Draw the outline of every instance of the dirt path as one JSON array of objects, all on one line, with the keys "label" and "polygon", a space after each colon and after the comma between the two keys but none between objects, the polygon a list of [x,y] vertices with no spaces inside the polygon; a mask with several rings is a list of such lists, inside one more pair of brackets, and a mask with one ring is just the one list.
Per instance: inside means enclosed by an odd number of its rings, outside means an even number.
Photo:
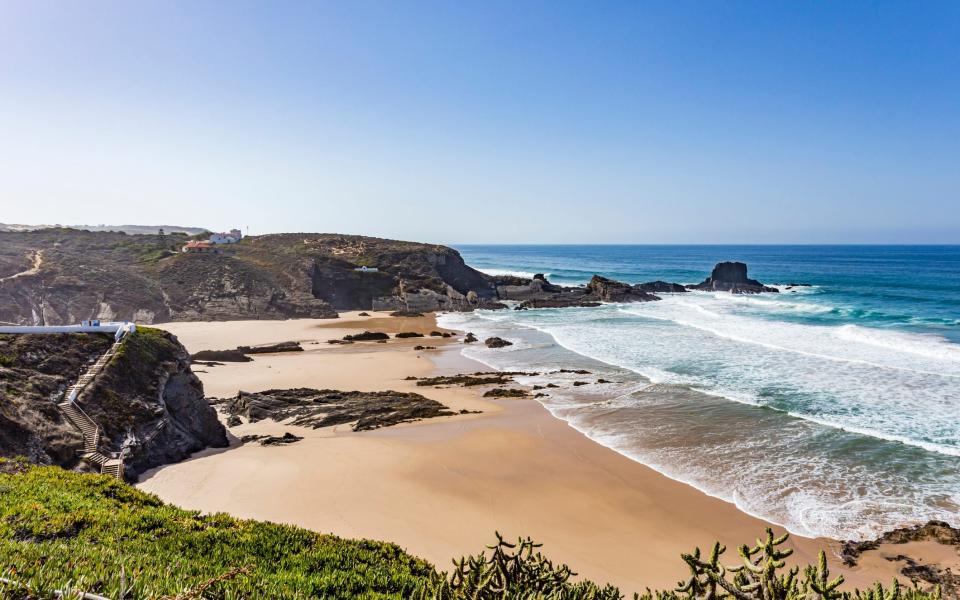
[{"label": "dirt path", "polygon": [[33,260],[33,266],[29,269],[4,278],[0,278],[0,282],[3,282],[21,277],[34,275],[38,273],[43,263],[43,250],[39,250],[34,253]]}]

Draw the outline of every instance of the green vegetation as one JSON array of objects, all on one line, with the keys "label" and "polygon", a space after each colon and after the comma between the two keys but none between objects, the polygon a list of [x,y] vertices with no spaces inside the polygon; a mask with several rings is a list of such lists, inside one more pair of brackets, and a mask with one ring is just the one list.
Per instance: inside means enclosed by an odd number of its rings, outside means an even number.
[{"label": "green vegetation", "polygon": [[0,477],[0,563],[6,572],[2,576],[28,587],[0,586],[0,597],[15,599],[52,598],[54,590],[67,588],[97,593],[113,599],[175,596],[223,576],[199,597],[223,599],[258,598],[407,598],[433,571],[430,565],[385,542],[345,540],[295,527],[233,518],[222,514],[205,516],[161,503],[159,499],[106,476],[84,475],[53,467],[37,467],[7,461]]},{"label": "green vegetation", "polygon": [[142,326],[137,326],[136,331],[126,336],[110,363],[133,370],[146,364],[153,364],[161,360],[163,356],[174,356],[177,350],[177,344],[171,339],[169,334],[160,329]]},{"label": "green vegetation", "polygon": [[[512,544],[499,537],[489,552],[459,560],[451,573],[438,573],[427,563],[388,543],[346,540],[290,526],[238,519],[222,514],[205,516],[164,504],[160,499],[105,476],[84,475],[52,467],[37,467],[21,462],[0,462],[0,563],[5,569],[0,576],[14,583],[0,583],[0,597],[13,600],[47,600],[61,590],[66,598],[78,598],[77,590],[97,593],[115,600],[148,598],[228,600],[246,598],[415,598],[426,600],[615,600],[623,597],[617,588],[572,580],[574,573],[565,565],[556,565],[539,553],[539,545],[528,539]],[[894,585],[853,593],[839,590],[843,577],[831,578],[823,554],[818,565],[788,569],[784,563],[791,550],[781,548],[786,535],[776,539],[770,530],[755,546],[740,546],[738,564],[726,567],[720,560],[725,549],[717,544],[707,558],[698,551],[681,556],[691,575],[674,590],[633,596],[647,600],[939,600],[939,590],[929,593]]]}]

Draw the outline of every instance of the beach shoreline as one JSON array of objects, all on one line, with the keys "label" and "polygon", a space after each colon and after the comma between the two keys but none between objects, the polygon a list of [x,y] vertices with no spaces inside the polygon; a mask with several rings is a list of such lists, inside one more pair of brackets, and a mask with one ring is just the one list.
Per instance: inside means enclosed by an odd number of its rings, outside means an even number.
[{"label": "beach shoreline", "polygon": [[[625,592],[671,588],[688,573],[679,555],[697,546],[706,551],[717,539],[728,546],[727,562],[737,562],[735,547],[761,536],[768,523],[587,438],[532,399],[483,399],[484,388],[423,387],[408,378],[489,370],[485,365],[461,356],[459,339],[430,337],[331,346],[324,342],[366,329],[388,332],[440,330],[433,315],[411,318],[346,313],[337,321],[317,320],[170,323],[159,326],[173,332],[191,352],[299,340],[306,351],[256,356],[252,362],[196,367],[209,398],[276,388],[308,387],[343,390],[416,392],[442,403],[458,414],[364,432],[352,432],[346,425],[315,430],[266,421],[231,428],[234,440],[229,449],[203,452],[187,461],[146,472],[137,486],[185,508],[294,524],[325,533],[390,541],[446,570],[453,558],[482,551],[498,531],[508,537],[529,536],[542,543],[547,557],[570,565],[580,576],[619,587]],[[793,536],[790,541],[797,563],[813,563],[821,547],[827,552],[832,568],[857,587],[896,575],[897,561],[869,559],[853,569],[840,566],[838,541]],[[280,434],[289,431],[305,438],[289,446],[271,447],[237,443],[236,437],[252,434]],[[437,346],[436,350],[414,351],[416,345]]]}]

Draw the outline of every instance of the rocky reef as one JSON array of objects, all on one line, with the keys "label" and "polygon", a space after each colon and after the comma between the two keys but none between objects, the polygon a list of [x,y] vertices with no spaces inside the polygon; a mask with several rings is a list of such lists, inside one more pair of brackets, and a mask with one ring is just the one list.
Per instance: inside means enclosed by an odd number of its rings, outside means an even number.
[{"label": "rocky reef", "polygon": [[542,308],[595,307],[607,302],[623,303],[656,301],[662,298],[656,294],[684,293],[693,290],[724,291],[740,294],[748,294],[766,292],[775,293],[779,290],[747,277],[747,265],[739,262],[723,262],[717,264],[708,278],[699,284],[689,286],[660,280],[634,284],[625,283],[595,274],[587,285],[581,287],[559,286],[548,282],[542,274],[530,280],[520,280],[513,278],[506,284],[497,286],[498,298],[519,301],[514,309],[520,310]]},{"label": "rocky reef", "polygon": [[[126,450],[126,475],[134,478],[145,469],[181,460],[204,448],[227,446],[226,432],[204,397],[202,385],[190,368],[190,356],[171,334],[142,327],[136,333],[128,335],[119,351],[77,401],[80,406],[101,429],[99,451],[105,454]],[[112,337],[99,334],[53,334],[49,335],[0,335],[0,456],[24,456],[36,463],[83,469],[88,468],[79,460],[83,447],[81,432],[63,416],[56,404],[63,399],[66,388],[112,344]]]}]

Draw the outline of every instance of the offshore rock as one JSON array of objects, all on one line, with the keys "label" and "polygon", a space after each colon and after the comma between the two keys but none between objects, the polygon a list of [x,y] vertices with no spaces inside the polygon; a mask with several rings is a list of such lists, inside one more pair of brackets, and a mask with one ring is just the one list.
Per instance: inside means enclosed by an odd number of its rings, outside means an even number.
[{"label": "offshore rock", "polygon": [[594,275],[586,287],[588,294],[604,302],[643,302],[661,300],[658,296],[638,288],[625,283],[603,277],[598,275]]},{"label": "offshore rock", "polygon": [[749,279],[747,275],[747,264],[740,262],[721,262],[715,266],[710,276],[701,283],[690,287],[690,289],[713,291],[727,291],[738,294],[773,293],[780,292],[777,288],[765,286],[757,280]]},{"label": "offshore rock", "polygon": [[489,348],[497,349],[513,345],[513,343],[507,340],[505,340],[499,337],[491,337],[484,341],[485,345]]}]

